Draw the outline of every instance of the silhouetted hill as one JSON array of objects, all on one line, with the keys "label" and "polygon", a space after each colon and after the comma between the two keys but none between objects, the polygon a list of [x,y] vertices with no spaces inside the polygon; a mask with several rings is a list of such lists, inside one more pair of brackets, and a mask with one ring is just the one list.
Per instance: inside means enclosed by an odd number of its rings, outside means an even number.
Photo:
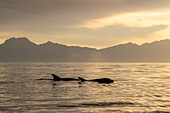
[{"label": "silhouetted hill", "polygon": [[38,62],[48,61],[61,62],[100,62],[98,61],[105,62],[161,62],[170,61],[170,51],[169,53],[170,45],[170,40],[165,40],[157,41],[150,43],[146,43],[142,45],[133,44],[133,43],[122,44],[98,50],[94,48],[83,47],[75,46],[68,46],[48,41],[48,42],[38,45],[30,41],[26,38],[22,38],[11,38],[7,40],[2,44],[0,46],[0,61],[19,62],[17,61],[33,62],[37,61]]},{"label": "silhouetted hill", "polygon": [[99,56],[97,50],[92,48],[87,48],[72,46],[68,46],[60,44],[54,43],[53,43],[49,41],[43,44],[38,45],[34,43],[33,43],[26,38],[12,38],[7,40],[2,44],[0,46],[0,61],[28,61],[26,62],[31,61],[63,61],[61,62],[68,61],[90,61],[97,60],[95,59]]},{"label": "silhouetted hill", "polygon": [[146,43],[140,46],[132,43],[123,44],[107,48],[103,49],[100,50],[100,53],[104,56],[105,60],[106,61],[119,62],[123,61],[124,62],[163,62],[170,61],[170,51],[169,53],[170,45],[170,40],[167,39],[167,40],[156,41],[151,43]]}]

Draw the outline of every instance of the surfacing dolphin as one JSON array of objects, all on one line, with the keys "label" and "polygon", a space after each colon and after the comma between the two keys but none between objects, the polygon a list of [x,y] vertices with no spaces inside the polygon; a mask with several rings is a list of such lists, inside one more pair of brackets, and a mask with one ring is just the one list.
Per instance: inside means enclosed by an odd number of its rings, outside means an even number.
[{"label": "surfacing dolphin", "polygon": [[115,81],[108,78],[101,78],[97,79],[87,80],[81,77],[79,77],[77,78],[81,81],[91,81],[101,83],[113,83]]},{"label": "surfacing dolphin", "polygon": [[71,78],[61,78],[58,76],[54,74],[50,74],[53,76],[53,81],[79,81],[79,79]]}]

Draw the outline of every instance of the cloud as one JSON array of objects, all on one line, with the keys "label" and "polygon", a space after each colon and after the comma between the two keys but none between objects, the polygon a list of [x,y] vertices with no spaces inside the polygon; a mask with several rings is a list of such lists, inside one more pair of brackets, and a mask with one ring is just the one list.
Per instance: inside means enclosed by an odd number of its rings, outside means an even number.
[{"label": "cloud", "polygon": [[14,0],[16,1],[10,0],[1,0],[0,2],[0,6],[1,24],[33,24],[31,25],[38,24],[44,24],[62,26],[73,26],[78,24],[78,25],[85,21],[93,19],[103,18],[115,15],[133,12],[142,11],[161,10],[165,9],[169,9],[170,5],[170,0],[163,0],[165,1],[159,0],[49,0]]},{"label": "cloud", "polygon": [[85,27],[93,29],[100,29],[100,28],[112,25],[122,24],[123,25],[131,27],[148,27],[156,25],[170,25],[170,20],[169,22],[170,16],[170,11],[165,12],[165,11],[163,12],[142,12],[128,13],[117,15],[109,17],[107,17],[99,19],[90,20],[83,25],[81,26],[84,27]]},{"label": "cloud", "polygon": [[0,3],[0,29],[1,37],[10,38],[6,36],[25,36],[29,38],[34,41],[41,42],[47,40],[69,44],[77,44],[95,46],[105,46],[110,45],[116,43],[121,40],[128,40],[134,37],[145,38],[159,31],[164,31],[170,22],[169,21],[170,0],[1,0]]}]

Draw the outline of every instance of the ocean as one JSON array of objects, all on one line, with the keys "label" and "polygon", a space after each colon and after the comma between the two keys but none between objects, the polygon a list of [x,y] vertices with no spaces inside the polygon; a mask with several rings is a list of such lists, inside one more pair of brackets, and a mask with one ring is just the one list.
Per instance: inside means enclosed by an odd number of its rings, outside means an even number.
[{"label": "ocean", "polygon": [[[44,113],[48,112],[53,113],[104,113],[141,112],[157,112],[155,113],[164,112],[170,112],[170,63],[75,63],[71,62],[67,63],[54,63],[50,62],[36,63],[27,62],[29,63],[0,63],[0,112],[5,113],[14,113],[18,112],[35,113]],[[36,80],[41,78],[46,79],[52,79],[51,73],[56,74],[61,77],[66,77],[73,78],[82,77],[88,80],[98,78],[109,78],[115,80],[114,83],[108,84],[86,81],[87,82],[73,81],[62,81],[42,80]]]}]

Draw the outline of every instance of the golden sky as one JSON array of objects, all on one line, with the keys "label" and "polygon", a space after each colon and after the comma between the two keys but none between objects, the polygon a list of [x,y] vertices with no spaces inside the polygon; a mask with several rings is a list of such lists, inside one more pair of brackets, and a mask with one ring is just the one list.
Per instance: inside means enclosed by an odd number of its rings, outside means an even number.
[{"label": "golden sky", "polygon": [[100,48],[111,46],[117,44],[131,42],[135,43],[140,44],[157,40],[166,39],[170,39],[170,0],[0,0],[0,43],[9,38],[14,37],[27,37],[32,41],[36,43],[43,43],[50,40],[50,41],[70,45],[76,45],[93,47]]}]

